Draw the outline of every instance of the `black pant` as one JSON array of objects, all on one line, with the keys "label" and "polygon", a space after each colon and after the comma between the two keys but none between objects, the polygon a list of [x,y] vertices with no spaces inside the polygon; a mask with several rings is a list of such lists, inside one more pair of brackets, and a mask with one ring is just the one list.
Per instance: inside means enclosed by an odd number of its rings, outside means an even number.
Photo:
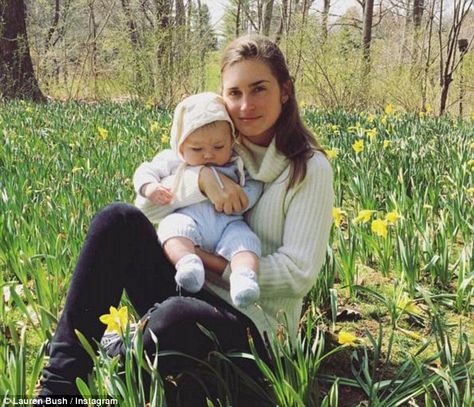
[{"label": "black pant", "polygon": [[[49,364],[44,368],[41,395],[60,395],[79,394],[75,384],[76,376],[85,380],[92,367],[92,361],[80,344],[74,331],[78,330],[92,343],[101,339],[106,326],[99,321],[99,315],[107,313],[111,305],[117,306],[124,289],[139,315],[149,317],[144,333],[144,347],[147,352],[154,353],[155,347],[150,330],[159,338],[159,351],[176,350],[202,359],[214,348],[213,341],[197,326],[197,322],[215,334],[223,351],[232,350],[249,351],[248,332],[252,335],[258,349],[264,354],[263,341],[252,321],[247,317],[216,296],[203,290],[192,297],[185,293],[182,297],[177,296],[174,278],[175,270],[164,254],[153,226],[141,212],[133,206],[117,203],[109,206],[98,213],[92,222],[71,281],[64,309],[51,344]],[[161,375],[166,375],[178,368],[179,361],[164,356],[159,363]]]}]

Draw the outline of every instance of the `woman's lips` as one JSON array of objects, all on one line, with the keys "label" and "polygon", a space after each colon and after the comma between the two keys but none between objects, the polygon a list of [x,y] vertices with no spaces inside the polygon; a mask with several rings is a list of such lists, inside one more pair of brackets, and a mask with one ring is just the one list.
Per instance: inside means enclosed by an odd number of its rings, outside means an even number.
[{"label": "woman's lips", "polygon": [[259,117],[243,117],[239,118],[240,121],[245,122],[251,122],[256,120],[260,118],[262,116],[257,116]]}]

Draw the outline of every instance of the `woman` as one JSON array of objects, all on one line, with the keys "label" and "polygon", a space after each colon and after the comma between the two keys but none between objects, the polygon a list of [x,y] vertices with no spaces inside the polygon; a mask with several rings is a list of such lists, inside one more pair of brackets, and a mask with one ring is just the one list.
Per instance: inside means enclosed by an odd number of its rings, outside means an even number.
[{"label": "woman", "polygon": [[[174,210],[175,206],[154,206],[145,200],[136,202],[143,212],[125,204],[114,204],[101,211],[93,220],[72,279],[63,313],[51,344],[49,365],[44,369],[41,395],[77,393],[74,383],[76,377],[86,377],[92,366],[90,359],[80,345],[74,333],[76,328],[90,339],[100,340],[105,327],[99,321],[99,316],[107,312],[110,305],[117,305],[124,289],[139,315],[149,317],[144,333],[144,346],[151,352],[155,349],[150,330],[158,337],[160,350],[175,350],[203,358],[212,347],[209,338],[197,327],[197,323],[214,332],[223,350],[237,349],[248,352],[248,331],[263,354],[263,335],[273,336],[285,324],[292,339],[296,336],[303,298],[310,289],[323,263],[332,219],[331,214],[333,196],[331,168],[321,148],[302,124],[298,111],[293,83],[281,51],[268,37],[246,36],[235,40],[224,51],[221,69],[223,98],[242,142],[237,148],[251,177],[266,184],[259,202],[247,213],[246,220],[262,241],[259,278],[261,297],[258,305],[239,311],[232,307],[227,285],[229,269],[224,259],[202,251],[198,251],[208,271],[206,289],[191,296],[176,296],[173,267],[165,257],[149,220],[162,217],[165,210]],[[238,185],[221,175],[225,188],[221,190],[209,168],[188,169],[183,176],[180,190],[177,195],[177,205],[184,206],[210,198],[218,211],[229,213],[239,211],[247,205],[246,197]],[[164,357],[159,369],[161,373],[174,370],[173,361]]]}]

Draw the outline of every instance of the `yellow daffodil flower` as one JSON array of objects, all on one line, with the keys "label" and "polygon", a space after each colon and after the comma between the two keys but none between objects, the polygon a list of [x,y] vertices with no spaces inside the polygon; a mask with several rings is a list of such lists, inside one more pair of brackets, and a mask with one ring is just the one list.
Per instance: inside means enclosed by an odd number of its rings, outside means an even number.
[{"label": "yellow daffodil flower", "polygon": [[118,311],[114,306],[110,306],[109,311],[111,312],[108,314],[100,315],[99,319],[103,324],[107,325],[106,332],[117,332],[120,334],[122,334],[127,323],[128,319],[128,310],[126,306],[121,307]]},{"label": "yellow daffodil flower", "polygon": [[162,136],[161,134],[160,140],[161,144],[166,144],[170,141],[170,137],[168,135],[164,134]]},{"label": "yellow daffodil flower", "polygon": [[372,141],[376,138],[377,134],[377,129],[375,128],[373,128],[368,130],[367,129],[366,133],[370,140]]},{"label": "yellow daffodil flower", "polygon": [[299,107],[301,108],[299,109],[304,109],[307,105],[305,101],[301,101]]},{"label": "yellow daffodil flower", "polygon": [[349,132],[355,132],[359,134],[361,131],[362,130],[363,130],[359,121],[357,121],[355,126],[349,126],[348,129]]},{"label": "yellow daffodil flower", "polygon": [[396,223],[400,217],[400,216],[397,211],[392,211],[388,213],[387,213],[385,217],[385,220],[389,222],[391,224],[396,224]]},{"label": "yellow daffodil flower", "polygon": [[386,149],[390,147],[392,143],[392,141],[390,140],[384,140],[383,143],[383,149]]},{"label": "yellow daffodil flower", "polygon": [[97,129],[99,137],[103,140],[106,140],[108,137],[108,130],[104,129],[106,128],[98,127],[98,129]]},{"label": "yellow daffodil flower", "polygon": [[332,215],[334,219],[334,222],[336,227],[340,227],[340,225],[344,216],[346,216],[346,212],[342,210],[339,208],[334,207],[332,210]]},{"label": "yellow daffodil flower", "polygon": [[474,187],[469,187],[471,188],[467,188],[466,191],[468,195],[474,196]]},{"label": "yellow daffodil flower", "polygon": [[426,113],[429,114],[433,111],[433,108],[431,104],[427,104],[425,107]]},{"label": "yellow daffodil flower", "polygon": [[337,125],[331,125],[331,129],[333,132],[334,133],[338,133],[339,129],[339,126]]},{"label": "yellow daffodil flower", "polygon": [[338,335],[338,343],[342,345],[353,346],[357,346],[357,344],[358,338],[354,335],[350,333],[345,331],[341,331]]},{"label": "yellow daffodil flower", "polygon": [[338,154],[338,151],[335,149],[331,149],[329,150],[325,150],[325,152],[328,158],[331,159],[336,158]]},{"label": "yellow daffodil flower", "polygon": [[421,315],[422,313],[421,309],[416,305],[416,303],[405,294],[400,299],[397,303],[397,307],[401,309],[402,310],[414,315]]},{"label": "yellow daffodil flower", "polygon": [[393,111],[393,107],[390,103],[386,105],[384,111],[386,115],[390,115]]},{"label": "yellow daffodil flower", "polygon": [[368,114],[367,118],[367,122],[371,124],[372,123],[373,123],[375,118],[374,115],[370,114]]},{"label": "yellow daffodil flower", "polygon": [[371,228],[372,232],[381,237],[385,238],[387,237],[388,229],[388,225],[386,220],[376,219],[371,224]]},{"label": "yellow daffodil flower", "polygon": [[358,154],[364,150],[364,140],[356,140],[352,145],[353,150]]},{"label": "yellow daffodil flower", "polygon": [[360,211],[357,216],[354,220],[354,223],[366,223],[370,220],[372,216],[376,211],[374,210],[369,210],[365,209]]},{"label": "yellow daffodil flower", "polygon": [[151,123],[149,131],[153,133],[154,132],[156,132],[159,128],[160,127],[158,122],[154,121],[152,122]]},{"label": "yellow daffodil flower", "polygon": [[425,112],[421,111],[419,113],[419,118],[422,119],[425,117]]}]

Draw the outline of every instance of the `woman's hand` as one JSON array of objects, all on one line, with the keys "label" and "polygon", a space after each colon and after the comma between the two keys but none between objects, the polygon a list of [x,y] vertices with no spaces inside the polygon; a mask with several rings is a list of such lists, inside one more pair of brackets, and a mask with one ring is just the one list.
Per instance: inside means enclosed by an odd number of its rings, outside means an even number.
[{"label": "woman's hand", "polygon": [[213,272],[221,276],[224,271],[227,265],[227,260],[220,256],[212,254],[201,249],[195,246],[195,252],[201,259],[204,265],[205,269]]},{"label": "woman's hand", "polygon": [[223,212],[228,215],[235,213],[240,212],[248,206],[248,198],[246,194],[240,186],[229,178],[222,174],[218,174],[225,189],[221,189],[212,170],[207,167],[203,167],[199,176],[199,187],[212,203],[218,212]]}]

